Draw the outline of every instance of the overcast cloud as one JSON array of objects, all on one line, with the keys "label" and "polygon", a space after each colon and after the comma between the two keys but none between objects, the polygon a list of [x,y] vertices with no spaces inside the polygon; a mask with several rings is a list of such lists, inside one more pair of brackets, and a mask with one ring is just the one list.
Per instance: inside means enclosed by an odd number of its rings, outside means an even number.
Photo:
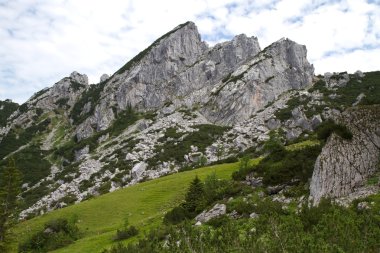
[{"label": "overcast cloud", "polygon": [[314,64],[316,73],[339,71],[353,72],[359,69],[363,71],[380,70],[380,0],[333,0],[329,1],[317,0],[281,0],[273,1],[253,0],[193,0],[189,1],[173,0],[129,0],[93,0],[89,1],[79,0],[0,0],[0,100],[10,98],[19,103],[26,101],[32,94],[45,87],[50,86],[75,70],[88,75],[91,83],[97,83],[103,73],[112,74],[136,54],[145,48],[157,38],[179,24],[190,20],[196,23],[203,39],[211,45],[230,39],[235,35],[242,33],[257,37],[262,48],[283,37],[287,37],[299,43],[307,46],[309,61]]}]

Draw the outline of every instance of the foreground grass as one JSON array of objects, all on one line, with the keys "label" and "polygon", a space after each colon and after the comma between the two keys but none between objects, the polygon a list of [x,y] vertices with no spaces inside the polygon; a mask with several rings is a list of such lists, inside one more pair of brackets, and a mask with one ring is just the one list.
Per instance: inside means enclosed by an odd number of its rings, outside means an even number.
[{"label": "foreground grass", "polygon": [[[109,247],[113,244],[112,239],[117,229],[121,228],[126,217],[128,217],[129,223],[138,227],[140,231],[140,235],[151,228],[160,225],[163,217],[166,212],[183,200],[187,188],[192,179],[197,175],[202,179],[208,175],[215,171],[218,178],[228,179],[234,170],[238,169],[238,163],[224,164],[206,167],[190,171],[174,174],[142,183],[104,195],[98,197],[69,207],[54,211],[49,213],[21,223],[16,226],[15,231],[18,242],[22,242],[35,231],[40,230],[47,221],[60,217],[69,219],[73,217],[78,217],[78,226],[83,234],[82,238],[74,243],[64,248],[54,251],[55,252],[74,252],[87,253],[101,252],[102,249]],[[15,244],[13,252],[17,252],[17,244]]]}]

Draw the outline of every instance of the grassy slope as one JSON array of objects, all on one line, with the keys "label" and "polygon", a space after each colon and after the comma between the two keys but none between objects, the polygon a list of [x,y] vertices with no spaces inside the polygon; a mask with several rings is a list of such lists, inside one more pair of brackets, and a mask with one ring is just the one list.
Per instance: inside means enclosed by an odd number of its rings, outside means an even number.
[{"label": "grassy slope", "polygon": [[76,252],[87,253],[100,252],[102,248],[109,247],[112,243],[112,237],[114,236],[116,229],[121,228],[125,218],[128,217],[130,225],[135,225],[143,231],[160,224],[164,213],[183,200],[184,195],[191,180],[197,175],[201,178],[204,178],[215,170],[219,178],[229,178],[233,171],[238,168],[238,163],[211,166],[175,174],[139,184],[120,190],[65,208],[51,212],[47,214],[19,224],[15,229],[18,240],[23,241],[33,231],[40,229],[46,221],[60,217],[68,217],[77,216],[79,220],[78,225],[83,233],[83,238],[73,244],[54,252]]},{"label": "grassy slope", "polygon": [[[240,163],[233,163],[231,164],[222,164],[174,174],[142,183],[95,198],[69,207],[54,211],[49,213],[21,223],[15,228],[15,232],[19,241],[23,241],[34,231],[41,229],[44,223],[52,219],[60,217],[70,218],[75,216],[79,219],[78,226],[83,233],[83,237],[75,243],[53,252],[59,253],[86,252],[92,253],[101,252],[101,250],[112,245],[112,238],[115,234],[116,230],[122,227],[125,217],[128,217],[129,223],[136,226],[141,230],[140,235],[151,228],[161,224],[164,213],[169,210],[183,200],[187,188],[192,179],[197,175],[202,179],[208,175],[215,171],[219,178],[227,179],[231,177],[232,172],[238,169]],[[296,150],[311,145],[319,145],[318,141],[312,141],[308,140],[303,142],[287,146],[288,150]],[[262,159],[260,158],[251,161],[252,165],[256,164]],[[14,251],[16,252],[16,244]]]}]

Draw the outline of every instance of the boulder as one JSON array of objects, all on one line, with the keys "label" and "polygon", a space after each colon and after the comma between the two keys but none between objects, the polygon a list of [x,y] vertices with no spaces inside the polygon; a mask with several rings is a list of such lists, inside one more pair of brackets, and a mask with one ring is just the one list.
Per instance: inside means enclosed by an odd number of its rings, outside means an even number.
[{"label": "boulder", "polygon": [[88,154],[89,154],[90,148],[89,150],[89,145],[87,145],[81,149],[77,150],[74,151],[75,155],[75,161],[78,161],[82,159]]},{"label": "boulder", "polygon": [[212,219],[220,216],[226,214],[226,205],[224,204],[215,204],[213,208],[206,212],[205,210],[194,219],[198,222],[204,223],[207,222]]},{"label": "boulder", "polygon": [[138,163],[132,168],[131,172],[132,178],[138,180],[142,178],[142,176],[146,170],[148,165],[144,162],[140,162]]}]

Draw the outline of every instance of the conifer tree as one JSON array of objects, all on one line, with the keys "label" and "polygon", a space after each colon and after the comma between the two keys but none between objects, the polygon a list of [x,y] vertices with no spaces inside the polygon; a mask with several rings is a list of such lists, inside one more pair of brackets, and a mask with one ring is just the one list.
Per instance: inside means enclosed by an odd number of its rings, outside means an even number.
[{"label": "conifer tree", "polygon": [[0,252],[6,252],[10,249],[8,247],[10,240],[10,229],[16,220],[18,203],[17,198],[20,192],[21,188],[21,174],[17,168],[16,168],[14,160],[10,158],[8,165],[2,168],[0,176]]},{"label": "conifer tree", "polygon": [[189,212],[192,213],[196,213],[204,208],[205,204],[205,193],[204,186],[200,179],[199,179],[197,175],[191,183],[188,191],[185,198],[184,208]]}]

